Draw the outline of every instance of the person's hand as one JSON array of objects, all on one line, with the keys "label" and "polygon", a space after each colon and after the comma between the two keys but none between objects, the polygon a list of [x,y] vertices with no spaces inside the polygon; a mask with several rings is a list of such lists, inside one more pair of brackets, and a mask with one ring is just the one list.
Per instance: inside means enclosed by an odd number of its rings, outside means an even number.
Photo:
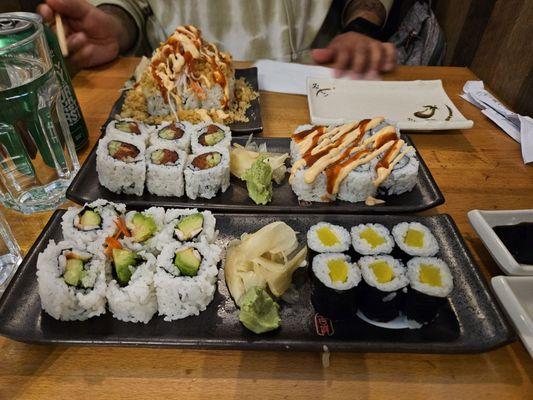
[{"label": "person's hand", "polygon": [[96,66],[106,63],[116,58],[119,53],[121,36],[124,30],[118,19],[90,4],[85,0],[46,0],[46,3],[40,4],[37,9],[38,13],[42,16],[45,22],[52,23],[54,19],[54,13],[59,13],[62,17],[65,28],[69,53],[69,60],[75,65],[80,68]]},{"label": "person's hand", "polygon": [[312,50],[311,54],[314,60],[318,64],[327,64],[336,70],[335,74],[337,78],[347,74],[354,79],[376,79],[380,72],[385,72],[394,69],[396,62],[396,47],[391,43],[384,43],[356,32],[348,32],[336,36],[330,43],[327,48]]}]

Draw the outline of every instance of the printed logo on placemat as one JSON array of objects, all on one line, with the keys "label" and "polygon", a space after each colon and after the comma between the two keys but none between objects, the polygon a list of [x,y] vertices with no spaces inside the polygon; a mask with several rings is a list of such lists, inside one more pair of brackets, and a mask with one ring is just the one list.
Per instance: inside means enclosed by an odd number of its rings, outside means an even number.
[{"label": "printed logo on placemat", "polygon": [[333,325],[330,319],[323,316],[317,313],[316,315],[315,313],[315,325],[316,331],[319,336],[332,336],[334,333]]}]

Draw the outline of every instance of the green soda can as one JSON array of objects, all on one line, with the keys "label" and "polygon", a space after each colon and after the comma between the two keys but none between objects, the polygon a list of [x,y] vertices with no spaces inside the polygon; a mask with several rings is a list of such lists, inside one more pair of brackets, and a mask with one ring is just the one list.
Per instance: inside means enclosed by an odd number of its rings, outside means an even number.
[{"label": "green soda can", "polygon": [[[57,38],[53,31],[45,23],[43,26],[45,35],[50,51],[50,55],[56,75],[61,87],[61,102],[65,116],[76,150],[82,150],[88,143],[88,131],[77,99],[72,84]],[[42,24],[42,17],[38,14],[26,12],[13,12],[8,14],[3,14],[0,16],[20,16],[32,19]]]}]

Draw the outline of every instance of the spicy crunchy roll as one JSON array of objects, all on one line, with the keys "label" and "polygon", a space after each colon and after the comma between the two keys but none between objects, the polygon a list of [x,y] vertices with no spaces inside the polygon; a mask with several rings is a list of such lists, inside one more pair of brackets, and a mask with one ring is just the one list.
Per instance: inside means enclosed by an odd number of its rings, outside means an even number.
[{"label": "spicy crunchy roll", "polygon": [[229,154],[227,150],[222,148],[217,148],[216,150],[203,152],[189,156],[187,165],[184,172],[185,178],[185,187],[187,196],[193,200],[199,197],[210,199],[214,197],[219,191],[225,192],[229,186],[230,182],[230,175]]}]

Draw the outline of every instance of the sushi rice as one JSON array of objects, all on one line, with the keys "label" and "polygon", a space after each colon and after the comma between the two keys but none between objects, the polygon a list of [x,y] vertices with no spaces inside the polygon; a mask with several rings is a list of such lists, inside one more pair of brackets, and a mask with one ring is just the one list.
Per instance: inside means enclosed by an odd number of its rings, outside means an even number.
[{"label": "sushi rice", "polygon": [[[111,133],[124,137],[132,137],[142,138],[146,142],[152,132],[154,131],[155,127],[150,125],[147,125],[139,121],[129,118],[114,120],[109,123],[106,127],[106,135]],[[120,124],[129,123],[127,122],[136,124],[139,131],[139,134],[126,132],[119,128]]]},{"label": "sushi rice", "polygon": [[[377,256],[365,256],[360,258],[358,262],[361,269],[362,276],[365,282],[370,286],[385,292],[392,292],[407,286],[409,282],[407,277],[405,268],[400,261],[388,255],[381,255]],[[383,283],[379,283],[370,265],[381,261],[386,262],[391,268],[393,272],[393,279],[388,282]]]},{"label": "sushi rice", "polygon": [[[416,222],[403,222],[393,227],[392,234],[398,247],[407,254],[411,256],[419,256],[426,257],[433,256],[438,253],[439,247],[436,239],[430,230],[423,224]],[[423,238],[421,247],[411,246],[406,243],[406,238],[409,232],[410,231],[419,232]]]},{"label": "sushi rice", "polygon": [[[186,121],[182,121],[178,122],[165,122],[158,126],[150,135],[149,141],[150,145],[167,145],[170,143],[176,144],[178,148],[188,153],[190,150],[191,136],[194,129],[192,124]],[[160,132],[171,125],[172,124],[179,128],[183,131],[183,136],[178,139],[165,139],[160,136]]]},{"label": "sushi rice", "polygon": [[[375,223],[369,223],[367,224],[360,224],[351,228],[351,232],[352,246],[356,252],[362,255],[390,254],[394,247],[394,241],[389,230],[384,225]],[[374,246],[367,240],[360,235],[365,234],[369,230],[375,235],[377,240],[381,239],[382,243]]]},{"label": "sushi rice", "polygon": [[[149,147],[146,151],[146,163],[147,167],[146,176],[146,189],[152,194],[159,196],[172,196],[179,197],[183,196],[185,188],[184,187],[183,169],[187,160],[187,155],[184,151],[180,149],[178,143],[171,143],[163,144],[160,142]],[[177,161],[173,164],[169,165],[163,164],[159,165],[152,162],[151,156],[153,152],[158,150],[168,150],[176,152],[178,156]]]},{"label": "sushi rice", "polygon": [[[380,186],[380,192],[383,192],[387,195],[399,195],[403,193],[411,191],[415,187],[418,180],[418,176],[419,162],[413,149],[396,164],[388,177]],[[406,144],[400,151],[404,151],[407,146]]]},{"label": "sushi rice", "polygon": [[200,155],[212,152],[212,150],[206,150],[189,156],[187,165],[184,172],[185,178],[185,187],[187,196],[193,200],[199,197],[209,199],[215,197],[218,191],[225,192],[230,184],[230,165],[229,152],[223,148],[218,148],[214,151],[221,154],[221,160],[219,164],[211,168],[205,169],[197,169],[192,163],[194,159]]},{"label": "sushi rice", "polygon": [[[411,288],[427,295],[437,297],[445,297],[449,295],[453,289],[453,279],[448,266],[444,261],[439,258],[433,257],[415,257],[407,262],[407,276],[409,280]],[[420,277],[421,265],[425,265],[423,264],[432,266],[439,269],[440,285],[434,286],[421,282]]]},{"label": "sushi rice", "polygon": [[[350,289],[358,285],[361,280],[361,274],[357,264],[352,263],[348,255],[341,253],[326,253],[322,254],[319,254],[314,257],[312,263],[312,272],[323,284],[329,288],[341,291]],[[349,266],[347,274],[347,278],[345,282],[337,281],[332,281],[328,264],[330,260],[344,260]]]},{"label": "sushi rice", "polygon": [[170,209],[166,211],[164,220],[165,224],[164,233],[163,232],[160,239],[164,242],[168,243],[174,240],[180,242],[184,242],[177,237],[175,232],[177,223],[183,218],[194,214],[201,213],[203,220],[202,228],[201,232],[194,237],[191,241],[195,242],[200,241],[205,241],[208,243],[214,243],[218,233],[215,228],[216,226],[216,219],[210,211],[198,211],[198,209]]},{"label": "sushi rice", "polygon": [[[328,252],[333,253],[338,253],[346,251],[350,248],[350,233],[344,227],[325,222],[320,222],[310,227],[307,233],[307,244],[310,249],[319,253],[324,253]],[[328,239],[332,241],[332,243],[328,243]],[[326,242],[323,239],[325,236]]]},{"label": "sushi rice", "polygon": [[[225,149],[228,151],[230,150],[232,137],[231,131],[228,126],[221,124],[210,122],[205,122],[196,125],[193,127],[191,135],[191,150],[193,154],[200,154],[207,151],[214,151],[220,149]],[[199,141],[201,135],[205,133],[207,128],[212,125],[217,127],[224,133],[224,137],[221,141],[216,144],[212,146],[208,146],[202,145]]]},{"label": "sushi rice", "polygon": [[143,211],[130,211],[126,213],[125,218],[126,226],[131,226],[132,221],[135,214],[140,213],[153,219],[157,228],[157,229],[153,236],[143,242],[137,242],[131,237],[124,237],[121,241],[123,246],[137,252],[141,251],[145,251],[158,254],[163,247],[168,241],[164,233],[164,227],[165,209],[161,207],[152,207]]}]

